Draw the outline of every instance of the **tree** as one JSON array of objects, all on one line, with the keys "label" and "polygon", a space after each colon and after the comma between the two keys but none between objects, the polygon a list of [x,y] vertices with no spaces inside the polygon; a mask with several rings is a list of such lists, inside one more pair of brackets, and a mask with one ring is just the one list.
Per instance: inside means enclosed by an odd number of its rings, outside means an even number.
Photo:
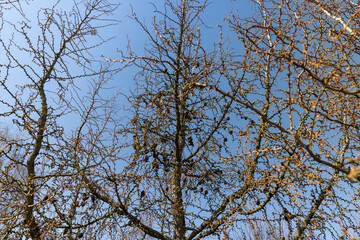
[{"label": "tree", "polygon": [[[255,15],[248,19],[234,14],[228,18],[229,28],[219,25],[219,34],[212,47],[204,40],[207,27],[203,16],[210,2],[191,0],[163,0],[164,5],[153,3],[154,17],[149,27],[134,12],[131,16],[148,38],[144,54],[139,54],[129,46],[127,52],[121,50],[119,59],[108,59],[120,65],[116,71],[110,63],[99,62],[91,57],[91,49],[99,44],[89,45],[93,37],[100,35],[102,17],[113,12],[116,6],[101,0],[77,2],[71,12],[60,11],[56,6],[39,11],[38,34],[35,38],[26,19],[20,24],[9,24],[25,42],[19,42],[17,35],[9,40],[0,39],[6,58],[0,66],[2,75],[0,100],[2,107],[1,117],[13,121],[21,135],[1,134],[1,196],[0,231],[3,238],[60,239],[238,239],[242,237],[253,239],[335,239],[358,234],[357,219],[359,194],[355,181],[359,181],[357,149],[358,136],[357,107],[358,89],[357,80],[357,4],[347,1],[253,1]],[[128,110],[119,108],[119,95],[106,97],[106,84],[117,72],[127,68],[137,69],[133,91],[125,95],[131,105]],[[78,84],[80,79],[89,79],[89,91],[84,93]],[[25,79],[16,86],[10,81],[14,77]],[[70,126],[64,121],[70,118],[79,122]],[[32,61],[27,62],[19,53],[30,56]],[[69,68],[76,63],[78,69]]]},{"label": "tree", "polygon": [[[234,96],[241,96],[252,91],[251,80],[247,80],[234,54],[220,32],[219,42],[212,51],[207,50],[202,41],[202,30],[204,26],[201,15],[209,2],[187,1],[165,1],[164,7],[154,6],[156,15],[151,28],[147,26],[133,14],[133,19],[137,21],[150,40],[144,57],[131,52],[118,61],[128,66],[136,66],[141,70],[136,78],[138,86],[128,101],[132,103],[133,116],[128,130],[134,152],[121,176],[123,187],[121,188],[121,180],[113,179],[114,192],[118,191],[116,202],[93,189],[94,194],[105,202],[119,208],[118,212],[129,219],[129,224],[139,228],[146,235],[159,239],[199,239],[217,236],[230,239],[230,233],[236,223],[248,220],[248,216],[261,211],[287,182],[283,180],[289,171],[287,162],[279,171],[269,163],[263,162],[273,157],[265,155],[277,135],[264,135],[269,127],[266,121],[257,121],[255,116],[245,112],[239,114],[239,104],[235,103],[236,98],[231,98],[215,86],[223,86]],[[283,147],[279,147],[279,151],[286,149],[282,154],[292,156],[297,148],[296,144],[290,143]],[[250,85],[242,88],[232,88],[242,81]],[[141,220],[150,216],[153,225],[146,224]],[[231,84],[225,87],[228,80]],[[269,106],[264,112],[270,111]]]},{"label": "tree", "polygon": [[233,30],[237,32],[246,52],[242,59],[244,64],[240,67],[251,82],[237,81],[229,82],[232,87],[249,89],[249,85],[255,86],[252,90],[241,95],[228,93],[216,85],[216,91],[224,94],[241,106],[241,115],[245,111],[259,119],[267,126],[262,132],[271,146],[261,146],[269,163],[278,171],[288,168],[287,172],[282,180],[283,188],[275,198],[284,218],[289,224],[288,230],[292,239],[313,238],[340,238],[343,233],[360,235],[356,226],[357,203],[359,199],[358,187],[349,181],[358,179],[357,160],[356,155],[358,140],[357,105],[358,91],[357,73],[357,35],[358,21],[357,4],[347,1],[253,1],[257,9],[254,17],[246,19],[233,15],[229,22]]},{"label": "tree", "polygon": [[[37,25],[27,19],[21,7],[28,2],[9,1],[0,4],[5,10],[2,21],[1,32],[12,32],[9,39],[2,37],[0,41],[2,54],[1,73],[1,111],[0,115],[2,119],[12,120],[20,133],[16,138],[11,138],[6,135],[1,136],[1,196],[0,233],[3,239],[23,239],[23,237],[34,239],[60,239],[61,237],[69,239],[94,236],[97,230],[105,227],[99,223],[106,213],[98,210],[94,203],[89,203],[86,193],[82,192],[84,186],[73,173],[76,169],[75,159],[71,158],[75,153],[73,147],[78,147],[64,130],[61,121],[66,117],[71,116],[81,122],[80,126],[91,132],[90,124],[85,124],[96,112],[85,112],[89,109],[96,111],[99,105],[105,104],[105,99],[99,97],[99,91],[107,80],[111,71],[105,65],[96,69],[96,60],[91,57],[91,49],[100,45],[107,40],[101,39],[91,46],[88,41],[98,38],[98,30],[112,23],[105,22],[106,16],[112,13],[117,6],[101,0],[75,2],[69,12],[60,10],[56,4],[49,8],[41,8],[38,13]],[[77,79],[94,79],[87,95],[81,95]],[[20,23],[12,23],[5,17],[8,11],[13,11],[12,7],[17,9],[24,18]],[[101,116],[96,123],[101,124]],[[69,66],[76,65],[77,70]],[[102,117],[108,113],[101,113]]]}]

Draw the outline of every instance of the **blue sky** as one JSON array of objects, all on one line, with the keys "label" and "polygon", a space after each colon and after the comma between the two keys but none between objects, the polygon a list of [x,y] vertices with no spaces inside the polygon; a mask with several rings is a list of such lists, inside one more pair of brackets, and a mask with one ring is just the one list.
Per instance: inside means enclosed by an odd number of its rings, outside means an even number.
[{"label": "blue sky", "polygon": [[[122,50],[126,49],[129,40],[133,50],[140,55],[144,52],[144,46],[146,43],[146,35],[135,21],[129,18],[132,10],[137,14],[138,18],[144,21],[147,25],[151,27],[152,19],[154,15],[154,7],[150,3],[150,1],[138,0],[123,0],[116,13],[115,19],[121,21],[117,25],[105,31],[107,36],[111,37],[113,33],[115,38],[107,44],[105,48],[101,51],[101,55],[111,58],[118,59],[120,55],[118,54],[117,49]],[[203,16],[204,23],[209,27],[204,29],[204,40],[211,46],[219,40],[219,30],[217,25],[222,24],[227,25],[224,18],[228,17],[231,12],[238,13],[245,17],[251,15],[251,4],[246,0],[240,0],[236,1],[230,0],[216,0],[212,1],[209,1],[209,5]],[[129,70],[124,73],[120,73],[119,77],[121,82],[120,87],[124,90],[124,88],[131,87],[131,82],[134,72]],[[161,0],[154,1],[159,7],[163,4]]]},{"label": "blue sky", "polygon": [[[144,44],[146,44],[146,36],[137,23],[128,17],[131,13],[131,9],[145,22],[150,26],[154,12],[154,8],[149,1],[139,0],[121,0],[108,2],[118,2],[121,4],[111,18],[119,22],[115,25],[104,29],[101,34],[105,39],[113,37],[115,38],[94,51],[94,58],[100,58],[103,56],[110,58],[118,59],[120,56],[116,50],[125,50],[129,39],[133,50],[139,54],[143,53]],[[209,27],[203,30],[205,39],[209,44],[217,42],[219,35],[217,25],[222,24],[226,25],[224,19],[232,12],[236,12],[245,17],[251,15],[251,7],[249,1],[245,0],[215,0],[209,1],[209,5],[203,16],[204,23]],[[29,4],[23,3],[22,6],[25,15],[32,25],[36,25],[37,21],[37,14],[40,8],[50,7],[58,1],[52,0],[39,0],[35,1],[29,1]],[[4,11],[4,19],[15,24],[23,20],[17,11],[12,10],[10,11]],[[132,76],[126,70],[126,74],[120,74],[122,80],[120,85],[124,88],[131,87]],[[56,7],[69,12],[73,4],[73,0],[62,0]],[[0,33],[0,37],[3,39],[9,39],[13,33],[12,29],[5,27]],[[39,32],[35,26],[31,30],[34,42]],[[156,5],[160,6],[163,4],[161,0],[155,0]],[[16,37],[15,41],[22,41]]]},{"label": "blue sky", "polygon": [[[119,60],[120,56],[118,50],[125,50],[129,40],[132,48],[137,54],[142,55],[144,52],[144,47],[146,43],[146,35],[135,21],[129,18],[132,10],[137,14],[138,18],[142,20],[150,27],[154,13],[154,8],[150,1],[137,0],[108,1],[121,4],[110,18],[118,21],[115,25],[102,29],[101,35],[103,39],[114,38],[96,49],[92,52],[94,59],[102,59],[105,57]],[[208,2],[209,6],[202,16],[203,21],[208,27],[203,29],[204,42],[212,49],[212,44],[217,42],[219,38],[219,28],[216,26],[223,23],[225,32],[227,23],[223,20],[232,12],[237,13],[244,17],[251,15],[251,9],[250,2],[246,0],[240,0],[236,1],[230,0],[215,0]],[[34,1],[22,2],[22,9],[31,27],[28,32],[34,44],[41,33],[37,25],[37,21],[38,13],[41,8],[50,8],[58,1],[52,0],[38,0]],[[19,26],[24,19],[15,9],[6,9],[3,13],[3,19],[8,22],[0,32],[0,37],[6,43],[12,36],[17,44],[21,45],[25,43],[24,38],[18,34],[14,34],[14,31],[11,25]],[[123,93],[129,93],[129,91],[134,85],[133,78],[138,69],[130,68],[122,71],[112,79],[109,84],[113,92],[118,90]],[[22,85],[27,78],[18,70],[14,70],[8,82],[9,86]],[[73,6],[74,0],[62,0],[57,4],[56,8],[69,12]],[[19,57],[23,64],[31,64],[32,59],[25,54],[21,53]],[[86,92],[88,88],[85,78],[84,81],[78,82],[77,86]],[[12,123],[10,119],[0,119],[4,125],[11,128]],[[0,99],[10,100],[6,94],[0,93]],[[154,1],[159,8],[163,5],[163,1],[158,0]],[[4,71],[0,73],[0,79],[4,79]],[[74,121],[63,123],[69,127]],[[3,64],[5,55],[1,55],[0,60]],[[96,39],[88,39],[90,42]],[[114,67],[118,67],[115,62]]]}]

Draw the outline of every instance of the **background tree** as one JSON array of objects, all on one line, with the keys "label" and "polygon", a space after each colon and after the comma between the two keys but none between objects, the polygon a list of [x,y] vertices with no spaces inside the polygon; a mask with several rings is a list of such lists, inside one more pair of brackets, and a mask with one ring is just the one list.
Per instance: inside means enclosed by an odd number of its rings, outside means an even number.
[{"label": "background tree", "polygon": [[[238,114],[243,115],[245,111],[255,123],[252,128],[261,129],[264,141],[260,149],[263,153],[260,159],[254,163],[262,180],[275,178],[270,169],[280,172],[286,169],[282,182],[282,186],[274,200],[274,206],[270,211],[273,216],[268,215],[267,221],[276,221],[281,217],[288,225],[289,238],[297,239],[308,238],[339,239],[344,233],[358,235],[357,218],[359,196],[357,185],[349,182],[358,178],[357,161],[358,141],[357,100],[359,96],[357,52],[358,4],[348,1],[253,1],[257,10],[255,16],[247,19],[234,15],[229,21],[231,27],[238,35],[246,52],[238,61],[243,63],[240,67],[245,73],[244,81],[235,80],[228,83],[230,87],[244,89],[253,89],[243,94],[232,94],[225,91],[222,86],[215,86],[216,90],[239,104]],[[264,123],[265,128],[258,124],[259,119]],[[261,223],[260,219],[252,222]]]},{"label": "background tree", "polygon": [[[107,105],[105,99],[99,96],[99,91],[107,80],[109,69],[102,67],[90,55],[91,49],[105,42],[98,34],[98,30],[112,23],[103,21],[117,7],[105,1],[96,0],[75,2],[68,12],[57,8],[58,2],[50,8],[42,8],[38,13],[37,24],[26,18],[25,11],[17,9],[24,18],[18,23],[9,21],[4,11],[1,28],[2,34],[0,41],[2,54],[1,65],[1,98],[1,118],[14,123],[14,129],[20,133],[15,139],[5,135],[1,136],[1,188],[2,210],[0,214],[0,234],[3,239],[21,239],[25,237],[33,239],[69,239],[104,235],[96,232],[105,226],[98,222],[108,213],[100,210],[95,204],[88,201],[86,193],[82,190],[84,186],[75,175],[76,169],[73,147],[78,147],[64,130],[62,120],[69,116],[80,121],[80,128],[92,129],[87,122],[90,117],[94,117],[96,108]],[[86,98],[78,88],[80,79],[87,79],[93,81]],[[14,1],[0,4],[5,10],[10,11],[20,5]],[[107,113],[98,113],[97,124],[105,122],[108,115]],[[88,43],[97,38],[97,42],[93,44]],[[77,69],[71,68],[70,65],[76,65]],[[24,5],[28,2],[19,2]],[[95,110],[90,113],[88,109]]]}]

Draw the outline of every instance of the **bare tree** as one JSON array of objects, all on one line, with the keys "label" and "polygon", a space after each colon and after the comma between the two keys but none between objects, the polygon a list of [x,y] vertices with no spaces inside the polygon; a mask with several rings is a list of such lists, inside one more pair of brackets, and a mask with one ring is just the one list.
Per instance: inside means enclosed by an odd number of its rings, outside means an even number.
[{"label": "bare tree", "polygon": [[[80,193],[84,184],[78,183],[74,173],[75,169],[69,154],[70,140],[61,123],[62,119],[70,116],[81,121],[82,115],[75,117],[84,109],[86,104],[99,105],[106,100],[99,98],[99,91],[108,77],[109,69],[102,67],[90,55],[91,49],[100,45],[106,41],[99,36],[98,30],[110,24],[106,18],[117,7],[105,1],[96,0],[75,2],[70,12],[61,11],[57,6],[59,1],[51,8],[40,9],[38,13],[37,25],[25,17],[19,24],[3,19],[2,31],[12,29],[13,34],[5,34],[11,38],[1,38],[0,42],[4,60],[1,64],[1,117],[13,121],[21,134],[16,138],[2,137],[1,159],[4,163],[1,170],[1,196],[4,200],[0,217],[1,239],[20,239],[24,236],[34,239],[58,239],[62,237],[69,239],[95,235],[92,231],[82,232],[105,215],[103,211],[97,215],[97,209],[78,201],[87,198]],[[87,98],[81,99],[77,79],[94,79]],[[98,41],[92,45],[87,42],[97,37]],[[7,7],[14,6],[12,2],[6,2]],[[92,230],[103,228],[100,224]],[[85,210],[90,217],[84,215]],[[17,175],[14,169],[20,171]],[[69,66],[76,65],[77,69]],[[99,116],[98,122],[102,122]]]},{"label": "bare tree", "polygon": [[[254,89],[241,95],[228,93],[219,85],[213,87],[239,105],[239,115],[243,115],[245,111],[266,124],[265,135],[271,145],[262,147],[268,166],[278,170],[286,168],[288,172],[282,180],[283,188],[277,195],[276,200],[278,208],[285,221],[290,223],[288,229],[291,239],[316,238],[340,238],[344,232],[358,235],[357,220],[359,194],[357,186],[348,181],[358,179],[357,160],[358,143],[357,102],[358,97],[357,40],[358,16],[357,9],[358,5],[350,1],[254,1],[256,12],[255,16],[247,19],[234,15],[229,19],[230,25],[237,34],[246,52],[240,59],[244,64],[240,67],[251,82],[235,80],[228,84],[236,88]],[[265,167],[263,162],[258,168]],[[276,217],[267,220],[276,220]]]},{"label": "bare tree", "polygon": [[[218,41],[213,50],[206,49],[202,36],[205,25],[200,17],[209,3],[193,1],[164,1],[164,6],[154,5],[155,14],[151,27],[142,22],[135,13],[131,16],[148,36],[149,44],[145,47],[146,55],[137,55],[131,51],[124,53],[122,59],[114,60],[129,66],[139,67],[140,71],[136,77],[136,88],[128,100],[133,104],[131,110],[133,114],[127,133],[133,148],[133,154],[126,160],[127,164],[121,174],[114,174],[112,192],[117,192],[116,200],[100,191],[100,186],[91,188],[92,193],[102,201],[113,206],[119,215],[128,219],[129,225],[140,229],[146,235],[159,239],[201,239],[216,236],[229,239],[231,230],[237,221],[246,221],[247,217],[264,209],[270,201],[284,184],[284,179],[289,170],[285,162],[282,169],[277,169],[268,165],[258,170],[259,165],[271,158],[264,156],[265,149],[270,147],[276,135],[264,135],[269,127],[266,121],[250,120],[246,112],[238,116],[238,104],[221,91],[213,91],[216,86],[225,84],[229,81],[242,81],[250,85],[245,88],[228,88],[233,97],[251,92],[253,87],[243,74],[227,41],[219,29]],[[285,147],[278,146],[279,151],[286,149],[284,153],[291,158],[298,145],[289,142]],[[265,115],[271,110],[264,108]],[[151,222],[143,221],[150,216]],[[270,176],[265,179],[260,176]]]},{"label": "bare tree", "polygon": [[[115,71],[110,64],[91,58],[92,49],[105,42],[100,32],[109,22],[108,16],[117,7],[107,1],[90,0],[76,3],[70,12],[60,11],[59,5],[39,10],[37,31],[25,15],[23,23],[10,23],[4,19],[1,31],[10,26],[14,33],[10,39],[0,39],[5,58],[1,64],[1,118],[13,121],[20,135],[1,134],[0,229],[3,239],[20,239],[24,237],[35,239],[240,239],[334,239],[358,234],[358,188],[354,182],[359,180],[358,156],[358,99],[357,32],[358,4],[348,1],[252,1],[256,15],[248,19],[234,14],[228,18],[229,30],[219,24],[219,34],[212,47],[204,38],[207,28],[203,15],[210,2],[191,0],[163,0],[164,5],[153,3],[154,17],[149,25],[133,12],[131,17],[146,35],[145,54],[140,54],[129,46],[127,51],[120,51],[120,59],[108,59],[121,66]],[[126,110],[119,108],[119,95],[107,96],[105,86],[115,73],[126,68],[137,69],[132,92],[124,94],[131,106]],[[100,37],[99,43],[90,44],[95,37]],[[87,79],[87,85],[81,85],[81,79]],[[70,125],[67,119],[74,119]]]}]

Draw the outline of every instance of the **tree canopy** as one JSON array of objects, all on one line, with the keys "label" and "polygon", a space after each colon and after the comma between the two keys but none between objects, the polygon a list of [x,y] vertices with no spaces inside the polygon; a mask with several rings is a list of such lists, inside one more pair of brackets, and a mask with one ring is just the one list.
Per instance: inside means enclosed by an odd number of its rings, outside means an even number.
[{"label": "tree canopy", "polygon": [[[224,22],[219,22],[217,37],[208,39],[206,12],[211,2],[204,0],[163,0],[152,3],[153,19],[147,23],[135,10],[128,14],[146,37],[144,49],[133,48],[130,40],[127,48],[119,49],[116,56],[95,56],[94,50],[100,51],[109,40],[101,32],[122,20],[113,13],[122,6],[109,0],[90,0],[74,1],[68,10],[63,10],[60,1],[49,7],[40,8],[36,19],[29,19],[24,8],[33,5],[32,1],[6,1],[0,2],[0,10],[17,12],[21,20],[13,22],[0,15],[0,45],[3,55],[0,60],[0,120],[6,122],[0,134],[0,239],[173,239],[177,240],[206,239],[346,239],[360,236],[359,227],[359,119],[358,103],[360,95],[359,74],[359,4],[348,0],[310,0],[282,1],[249,0],[254,16],[244,17],[235,8],[224,16]],[[111,83],[132,82],[131,91],[114,90]],[[120,73],[129,70],[137,72],[134,76],[118,77]]]}]

